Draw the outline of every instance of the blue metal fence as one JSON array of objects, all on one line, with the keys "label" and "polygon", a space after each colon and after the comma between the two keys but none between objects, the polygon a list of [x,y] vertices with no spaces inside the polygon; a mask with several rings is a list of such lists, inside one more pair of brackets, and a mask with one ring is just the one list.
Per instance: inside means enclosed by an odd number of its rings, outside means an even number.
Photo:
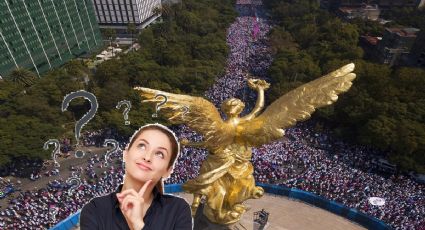
[{"label": "blue metal fence", "polygon": [[375,217],[369,216],[355,209],[347,207],[337,202],[328,200],[325,198],[315,194],[294,188],[290,188],[282,186],[272,185],[267,184],[257,183],[257,186],[263,187],[267,193],[272,193],[278,195],[286,196],[295,199],[300,200],[304,202],[323,209],[350,220],[354,222],[359,224],[368,229],[378,230],[382,230],[393,229],[387,225],[383,222]]},{"label": "blue metal fence", "polygon": [[[318,195],[308,192],[293,188],[288,188],[283,186],[271,185],[267,184],[257,183],[257,186],[263,187],[266,193],[284,196],[300,200],[338,215],[350,220],[363,226],[369,229],[378,230],[382,230],[393,229],[387,225],[383,222],[373,217],[367,215],[355,209],[349,208],[343,205],[333,201],[328,200]],[[51,229],[56,230],[69,230],[76,226],[79,222],[80,210],[75,213],[59,223]],[[165,185],[165,193],[174,193],[183,192],[182,188],[180,184],[174,184],[170,185]]]}]

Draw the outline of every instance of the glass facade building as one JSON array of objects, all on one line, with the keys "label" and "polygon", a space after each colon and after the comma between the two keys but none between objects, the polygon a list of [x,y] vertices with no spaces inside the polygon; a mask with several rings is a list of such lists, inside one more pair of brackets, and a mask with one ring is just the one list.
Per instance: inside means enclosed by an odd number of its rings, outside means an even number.
[{"label": "glass facade building", "polygon": [[141,25],[150,19],[155,16],[153,12],[156,7],[161,8],[161,0],[91,0],[94,8],[97,20],[100,25],[120,25],[125,26],[129,23],[133,23],[137,25]]},{"label": "glass facade building", "polygon": [[35,72],[39,75],[48,70],[59,66],[71,59],[90,52],[103,46],[102,39],[92,4],[89,0],[0,0],[0,75],[4,77],[14,69],[18,67],[26,68]]}]

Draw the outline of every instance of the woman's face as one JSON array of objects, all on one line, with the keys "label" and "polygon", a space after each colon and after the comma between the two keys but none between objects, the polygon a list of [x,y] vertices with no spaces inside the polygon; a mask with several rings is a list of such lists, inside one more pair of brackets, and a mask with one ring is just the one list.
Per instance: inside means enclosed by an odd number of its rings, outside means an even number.
[{"label": "woman's face", "polygon": [[167,178],[172,173],[172,166],[168,170],[168,165],[170,161],[172,152],[171,151],[171,144],[166,134],[165,134],[158,130],[144,130],[137,138],[129,149],[124,150],[124,158],[126,171],[126,175],[130,176],[136,180],[145,182],[151,179],[155,182],[159,181],[161,177]]}]

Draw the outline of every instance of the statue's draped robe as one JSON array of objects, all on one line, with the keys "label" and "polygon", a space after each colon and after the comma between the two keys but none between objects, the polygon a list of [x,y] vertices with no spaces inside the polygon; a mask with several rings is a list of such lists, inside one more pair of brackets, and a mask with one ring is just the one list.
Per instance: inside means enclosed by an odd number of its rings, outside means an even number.
[{"label": "statue's draped robe", "polygon": [[[202,164],[200,171],[200,175],[194,179],[188,181],[183,185],[183,189],[188,192],[200,194],[207,196],[208,205],[205,207],[204,212],[219,213],[220,211],[223,215],[232,210],[235,204],[241,204],[243,201],[252,196],[252,192],[255,186],[255,183],[253,175],[253,167],[250,161],[252,154],[252,149],[236,144],[232,144],[223,149],[210,150],[210,153]],[[216,219],[221,219],[217,215]]]}]

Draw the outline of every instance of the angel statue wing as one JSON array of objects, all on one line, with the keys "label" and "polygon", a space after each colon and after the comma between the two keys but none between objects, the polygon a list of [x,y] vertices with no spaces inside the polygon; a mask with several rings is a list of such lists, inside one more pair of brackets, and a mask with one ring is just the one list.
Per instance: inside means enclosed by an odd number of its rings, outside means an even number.
[{"label": "angel statue wing", "polygon": [[153,89],[141,87],[136,87],[133,89],[138,90],[144,102],[156,104],[164,101],[164,97],[156,97],[161,94],[167,97],[166,103],[160,107],[159,113],[168,119],[172,124],[185,124],[200,134],[204,136],[204,143],[218,144],[229,143],[233,140],[235,133],[233,127],[223,121],[216,107],[210,102],[204,98],[186,95],[175,94]]},{"label": "angel statue wing", "polygon": [[338,99],[338,94],[346,91],[351,87],[352,83],[356,76],[353,72],[355,65],[352,63],[342,67],[337,70],[317,79],[303,85],[282,96],[271,104],[262,114],[255,118],[250,120],[243,120],[237,128],[238,132],[238,139],[243,141],[248,145],[253,147],[262,145],[281,138],[284,136],[284,129],[291,127],[298,121],[307,120],[316,109],[332,104]]}]

